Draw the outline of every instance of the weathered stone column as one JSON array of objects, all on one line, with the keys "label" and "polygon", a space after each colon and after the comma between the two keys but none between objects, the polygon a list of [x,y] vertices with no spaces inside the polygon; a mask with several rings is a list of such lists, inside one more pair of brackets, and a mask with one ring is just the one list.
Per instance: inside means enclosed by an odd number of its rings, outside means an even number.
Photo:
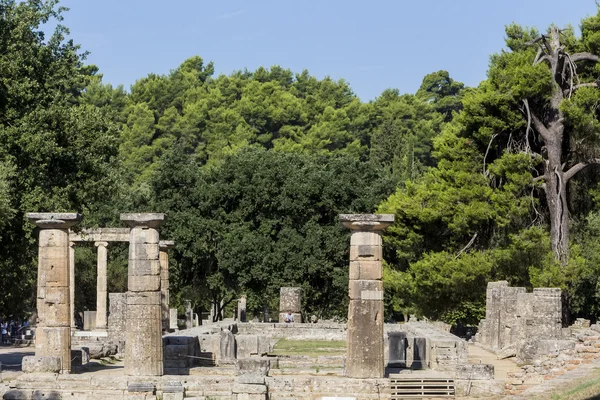
[{"label": "weathered stone column", "polygon": [[382,245],[381,232],[394,222],[394,215],[386,214],[343,214],[338,217],[343,226],[352,230],[350,250],[349,285],[348,334],[347,348],[346,371],[347,376],[354,378],[384,378],[384,344],[383,329],[384,319],[382,271]]},{"label": "weathered stone column", "polygon": [[29,213],[25,216],[40,229],[39,236],[37,293],[37,309],[38,317],[36,333],[35,350],[36,357],[51,359],[60,359],[60,373],[69,373],[71,369],[71,312],[69,237],[68,228],[80,222],[81,216],[76,213]]},{"label": "weathered stone column", "polygon": [[107,330],[107,295],[108,297],[107,288],[107,252],[108,242],[103,241],[94,243],[97,248],[97,295],[96,318],[96,329],[101,330]]},{"label": "weathered stone column", "polygon": [[166,219],[166,215],[159,213],[135,213],[131,214],[121,214],[120,219],[131,227],[129,251],[127,306],[125,361],[125,374],[131,376],[159,376],[163,374],[162,321],[161,314],[161,272],[159,258],[159,234],[157,229]]},{"label": "weathered stone column", "polygon": [[193,326],[193,312],[191,304],[191,300],[184,300],[185,318],[185,325],[186,329],[191,329]]},{"label": "weathered stone column", "polygon": [[69,282],[70,292],[70,309],[71,327],[72,331],[76,329],[75,316],[75,256],[75,242],[69,242],[69,276],[70,284]]},{"label": "weathered stone column", "polygon": [[159,241],[159,255],[161,270],[161,298],[162,320],[162,328],[164,331],[168,331],[170,327],[169,320],[170,317],[169,312],[170,297],[169,288],[169,258],[167,250],[175,245],[173,241]]}]

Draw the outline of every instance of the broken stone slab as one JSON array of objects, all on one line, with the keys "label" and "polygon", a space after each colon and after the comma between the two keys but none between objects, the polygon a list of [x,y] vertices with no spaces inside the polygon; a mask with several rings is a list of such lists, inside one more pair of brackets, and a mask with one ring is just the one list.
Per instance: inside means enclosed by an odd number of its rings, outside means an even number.
[{"label": "broken stone slab", "polygon": [[61,371],[61,357],[55,356],[25,356],[22,360],[22,371],[26,373],[37,373],[46,372],[57,373]]},{"label": "broken stone slab", "polygon": [[238,383],[233,384],[232,392],[235,394],[245,393],[252,394],[267,394],[267,385],[248,384]]},{"label": "broken stone slab", "polygon": [[517,352],[517,346],[516,344],[512,344],[508,346],[506,346],[497,352],[497,358],[500,359],[504,359],[516,356]]}]

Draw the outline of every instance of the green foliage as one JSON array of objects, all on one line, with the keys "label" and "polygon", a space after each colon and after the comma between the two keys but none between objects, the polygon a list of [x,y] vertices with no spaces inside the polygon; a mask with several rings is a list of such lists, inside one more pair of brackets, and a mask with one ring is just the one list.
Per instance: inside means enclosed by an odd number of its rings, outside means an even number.
[{"label": "green foliage", "polygon": [[305,312],[328,316],[343,314],[347,281],[347,262],[348,232],[338,226],[337,215],[341,213],[370,211],[391,189],[389,179],[371,165],[346,155],[326,156],[283,153],[271,150],[249,149],[227,158],[217,167],[201,170],[192,157],[184,155],[177,148],[165,158],[152,183],[158,199],[155,207],[168,213],[170,218],[163,232],[177,243],[175,258],[178,266],[174,272],[174,288],[182,287],[191,283],[207,291],[209,300],[217,303],[224,299],[226,304],[241,293],[247,293],[249,312],[259,313],[279,297],[279,288],[283,286],[301,286],[305,292]]},{"label": "green foliage", "polygon": [[34,211],[81,211],[87,215],[95,212],[112,187],[113,171],[112,164],[117,154],[118,128],[103,111],[91,105],[78,103],[83,89],[97,69],[84,66],[78,47],[64,37],[69,32],[60,24],[47,40],[39,27],[53,19],[60,21],[62,9],[56,7],[56,1],[39,1],[17,2],[9,0],[0,0],[0,144],[0,220],[4,225],[0,246],[3,250],[0,258],[0,316],[20,314],[31,307],[33,302],[31,286],[35,277],[35,264],[36,249],[32,226],[24,220],[24,213]]}]

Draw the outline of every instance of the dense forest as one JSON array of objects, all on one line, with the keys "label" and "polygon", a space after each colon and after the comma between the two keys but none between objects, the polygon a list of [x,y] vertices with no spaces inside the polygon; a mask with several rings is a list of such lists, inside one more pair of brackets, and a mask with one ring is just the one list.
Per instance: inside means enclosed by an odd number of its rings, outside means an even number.
[{"label": "dense forest", "polygon": [[[386,319],[397,320],[408,313],[452,323],[476,323],[484,315],[486,282],[500,279],[526,288],[554,286],[564,289],[565,321],[579,316],[595,319],[600,311],[600,153],[600,14],[582,19],[580,35],[571,27],[541,29],[506,25],[506,47],[491,55],[487,79],[472,89],[452,79],[446,71],[425,72],[419,91],[409,95],[390,88],[371,102],[361,101],[344,80],[318,79],[306,71],[294,72],[279,66],[216,76],[213,63],[194,55],[167,74],[142,77],[128,89],[103,83],[101,67],[85,64],[85,54],[60,23],[64,10],[54,0],[0,1],[0,317],[22,317],[35,305],[36,233],[23,214],[32,211],[77,211],[85,216],[81,228],[121,226],[120,212],[164,212],[169,216],[161,237],[177,242],[171,254],[171,301],[177,307],[190,298],[198,312],[217,308],[217,318],[230,313],[238,296],[247,295],[249,314],[261,315],[264,310],[277,310],[280,286],[302,286],[305,313],[325,318],[345,318],[347,303],[349,233],[336,221],[340,213],[394,213],[397,221],[384,235]],[[76,308],[95,309],[95,252],[92,246],[77,248]],[[126,291],[127,248],[116,244],[109,252],[109,291]],[[52,21],[59,23],[50,36],[42,28]]]}]

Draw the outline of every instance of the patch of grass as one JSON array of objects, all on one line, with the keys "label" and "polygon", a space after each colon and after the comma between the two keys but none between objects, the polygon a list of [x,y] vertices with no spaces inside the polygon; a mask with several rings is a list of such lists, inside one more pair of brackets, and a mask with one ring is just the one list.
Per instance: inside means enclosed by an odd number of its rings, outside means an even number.
[{"label": "patch of grass", "polygon": [[555,400],[600,400],[600,370],[595,368],[593,375],[583,379],[575,381],[560,391],[551,395],[550,399]]},{"label": "patch of grass", "polygon": [[346,350],[346,341],[326,341],[304,340],[293,340],[281,339],[275,344],[273,352],[270,354],[277,355],[304,356],[314,357],[325,356],[345,355]]}]

